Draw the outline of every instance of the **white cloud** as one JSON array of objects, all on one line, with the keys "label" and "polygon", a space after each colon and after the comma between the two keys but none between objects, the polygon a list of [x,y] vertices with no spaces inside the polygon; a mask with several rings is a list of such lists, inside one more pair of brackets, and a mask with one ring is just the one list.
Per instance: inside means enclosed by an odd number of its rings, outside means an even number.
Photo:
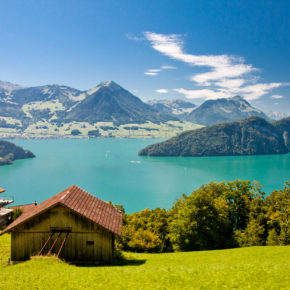
[{"label": "white cloud", "polygon": [[230,96],[225,92],[219,92],[214,90],[208,89],[192,90],[188,90],[181,88],[177,89],[175,89],[173,90],[181,94],[183,94],[186,98],[193,99],[212,99],[225,98]]},{"label": "white cloud", "polygon": [[160,68],[164,70],[169,69],[176,69],[176,67],[168,65],[164,65]]},{"label": "white cloud", "polygon": [[156,92],[159,93],[168,93],[168,90],[166,89],[157,89]]},{"label": "white cloud", "polygon": [[258,99],[262,96],[270,92],[272,89],[277,88],[286,84],[278,83],[270,83],[266,84],[256,84],[244,87],[239,89],[240,94],[241,94],[246,98],[244,99],[251,100]]},{"label": "white cloud", "polygon": [[149,69],[148,72],[160,72],[162,70],[160,69]]},{"label": "white cloud", "polygon": [[271,98],[276,99],[281,99],[284,97],[280,95],[272,95]]},{"label": "white cloud", "polygon": [[147,39],[151,42],[152,47],[156,50],[169,57],[173,59],[181,61],[190,65],[199,66],[203,66],[210,67],[212,70],[206,73],[197,74],[191,77],[191,81],[192,80],[202,85],[209,85],[210,81],[219,80],[222,78],[227,78],[238,77],[256,70],[252,65],[248,65],[244,64],[244,59],[240,57],[225,55],[199,55],[187,54],[183,52],[183,42],[180,37],[180,35],[173,34],[169,35],[165,35],[149,32],[145,32],[144,34]]},{"label": "white cloud", "polygon": [[[221,55],[199,55],[189,54],[184,52],[184,43],[182,39],[182,35],[172,34],[167,35],[150,32],[144,32],[145,38],[150,41],[152,48],[164,55],[168,56],[169,58],[180,61],[192,66],[205,67],[209,68],[209,71],[195,74],[190,77],[190,80],[194,82],[199,86],[202,86],[206,88],[192,90],[188,90],[181,88],[174,90],[177,92],[183,94],[189,98],[193,98],[214,99],[224,97],[230,97],[238,94],[248,100],[258,99],[262,96],[269,93],[274,89],[282,86],[289,85],[289,83],[257,83],[257,77],[251,74],[259,70],[250,64],[246,64],[243,57],[229,55],[225,54]],[[271,97],[277,99],[283,96],[274,95]]]},{"label": "white cloud", "polygon": [[222,79],[218,81],[213,84],[217,86],[219,87],[234,90],[239,88],[243,85],[245,84],[246,80],[242,79]]},{"label": "white cloud", "polygon": [[157,72],[152,72],[148,71],[143,73],[146,75],[155,76],[160,74]]},{"label": "white cloud", "polygon": [[215,68],[211,71],[206,73],[197,74],[191,77],[191,80],[194,81],[200,85],[202,85],[207,86],[213,84],[210,82],[223,79],[226,80],[231,80],[231,78],[240,77],[253,71],[253,67],[241,64],[225,64],[227,65],[222,65],[218,67],[213,67]]},{"label": "white cloud", "polygon": [[130,40],[137,41],[141,41],[145,40],[144,37],[138,37],[133,35],[129,33],[128,33],[124,35],[126,36],[126,38]]},{"label": "white cloud", "polygon": [[147,71],[143,73],[146,75],[152,75],[150,76],[160,75],[158,74],[164,70],[172,69],[176,69],[176,67],[167,65],[162,65],[164,66],[160,66],[162,67],[158,69],[147,69]]},{"label": "white cloud", "polygon": [[190,90],[182,89],[184,88],[175,89],[173,90],[179,93],[185,95],[185,97],[190,98],[211,99],[226,98],[231,97],[235,95],[240,95],[247,100],[253,100],[258,99],[262,96],[268,93],[273,89],[281,86],[286,84],[279,83],[261,84],[250,85],[241,88],[239,87],[234,87],[234,83],[229,85],[233,87],[231,89],[225,88],[210,89]]}]

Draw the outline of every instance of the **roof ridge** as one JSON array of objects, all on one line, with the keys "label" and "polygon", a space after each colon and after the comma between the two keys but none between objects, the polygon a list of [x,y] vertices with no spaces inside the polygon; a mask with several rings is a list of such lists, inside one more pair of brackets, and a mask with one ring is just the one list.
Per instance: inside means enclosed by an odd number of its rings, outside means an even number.
[{"label": "roof ridge", "polygon": [[13,228],[29,220],[35,216],[40,214],[52,207],[58,204],[60,204],[76,212],[90,220],[113,232],[117,234],[121,234],[122,212],[117,209],[113,206],[75,185],[72,185],[62,191],[39,204],[29,211],[25,212],[17,219],[8,226],[1,234],[9,231]]}]

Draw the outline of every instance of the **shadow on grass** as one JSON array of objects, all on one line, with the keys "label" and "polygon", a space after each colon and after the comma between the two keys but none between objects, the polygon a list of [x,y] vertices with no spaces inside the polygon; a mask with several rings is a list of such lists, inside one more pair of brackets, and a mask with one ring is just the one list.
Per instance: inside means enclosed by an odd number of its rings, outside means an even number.
[{"label": "shadow on grass", "polygon": [[[93,267],[104,266],[108,267],[121,266],[138,266],[142,265],[146,263],[146,259],[136,259],[133,257],[128,257],[124,256],[122,252],[118,251],[118,252],[114,254],[113,260],[110,262],[99,262],[93,261],[95,262],[85,261],[77,261],[79,262],[65,261],[67,260],[61,258],[57,258],[55,255],[43,256],[33,256],[29,259],[32,260],[40,260],[53,259],[64,262],[68,265],[73,265],[79,267]],[[19,261],[15,262],[15,261],[10,264],[13,265],[25,262],[27,261]],[[0,266],[2,266],[1,263],[2,262],[0,259]]]},{"label": "shadow on grass", "polygon": [[113,255],[113,259],[112,261],[108,263],[104,262],[94,263],[77,263],[74,265],[86,267],[103,266],[108,266],[112,267],[117,266],[138,266],[142,265],[146,263],[146,259],[137,259],[134,257],[126,255],[121,251],[119,250],[115,250]]},{"label": "shadow on grass", "polygon": [[108,263],[104,262],[98,262],[100,263],[91,262],[93,263],[87,262],[69,263],[70,265],[74,265],[80,267],[93,267],[104,266],[108,267],[125,266],[140,266],[146,263],[146,259],[129,259],[123,258],[125,259],[116,259]]},{"label": "shadow on grass", "polygon": [[113,260],[112,263],[108,266],[138,266],[142,265],[146,263],[146,259],[127,259],[123,260]]}]

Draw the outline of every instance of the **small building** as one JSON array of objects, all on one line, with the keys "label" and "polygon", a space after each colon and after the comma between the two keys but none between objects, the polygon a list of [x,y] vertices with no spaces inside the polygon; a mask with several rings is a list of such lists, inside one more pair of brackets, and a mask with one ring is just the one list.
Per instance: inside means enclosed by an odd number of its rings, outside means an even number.
[{"label": "small building", "polygon": [[25,212],[5,229],[1,234],[7,233],[11,233],[11,261],[21,261],[26,260],[35,255],[47,255],[54,254],[67,261],[78,263],[91,263],[96,264],[111,261],[114,249],[114,245],[115,235],[121,235],[122,212],[105,202],[76,186],[71,186],[40,204],[35,205]]},{"label": "small building", "polygon": [[13,211],[13,209],[8,209],[3,207],[1,208],[0,209],[0,227],[2,227],[6,226],[9,222],[10,219],[11,221],[11,215]]},{"label": "small building", "polygon": [[[8,209],[4,207],[14,202],[13,198],[11,197],[0,196],[0,225],[1,229],[4,225],[5,226],[10,222],[13,210],[14,209]],[[1,195],[4,191],[5,193],[5,189],[0,188],[0,193]]]}]

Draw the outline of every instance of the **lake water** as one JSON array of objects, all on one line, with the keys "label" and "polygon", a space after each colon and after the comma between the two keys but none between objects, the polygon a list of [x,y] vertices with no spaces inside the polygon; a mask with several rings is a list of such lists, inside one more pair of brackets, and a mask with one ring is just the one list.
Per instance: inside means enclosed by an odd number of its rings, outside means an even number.
[{"label": "lake water", "polygon": [[160,207],[169,208],[178,197],[183,193],[189,194],[203,184],[213,181],[234,180],[238,178],[244,180],[256,180],[264,185],[264,191],[268,194],[275,189],[281,189],[285,181],[290,179],[290,154],[280,155],[221,157],[140,157],[136,154],[140,149],[159,140],[153,139],[62,139],[58,140],[13,140],[14,143],[32,151],[37,157],[33,159],[19,160],[12,165],[0,167],[0,187],[7,189],[7,194],[15,197],[15,204],[21,204],[30,203],[34,201],[41,202],[73,184],[77,185],[89,192],[106,201],[112,201],[118,204],[123,204],[127,212],[139,211],[145,208],[151,208]]}]

